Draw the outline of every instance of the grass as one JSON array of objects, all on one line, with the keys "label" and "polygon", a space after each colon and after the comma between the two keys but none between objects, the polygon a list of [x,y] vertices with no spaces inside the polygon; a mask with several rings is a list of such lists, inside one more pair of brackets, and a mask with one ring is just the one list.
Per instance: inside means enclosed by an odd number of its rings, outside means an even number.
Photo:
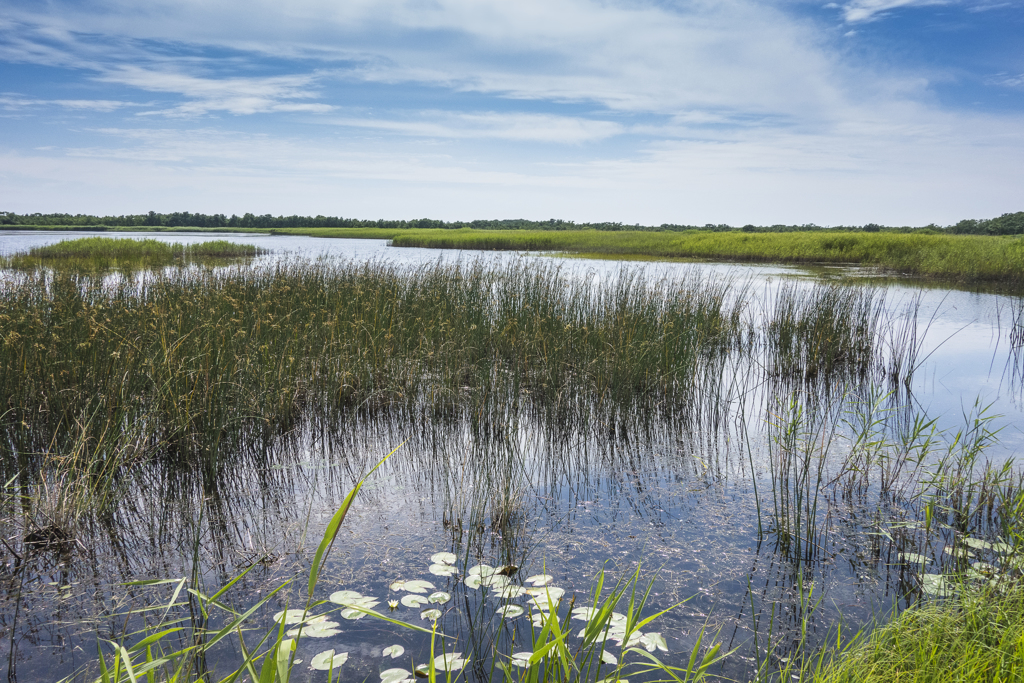
[{"label": "grass", "polygon": [[460,230],[411,230],[391,238],[394,246],[454,249],[558,251],[605,256],[641,256],[659,258],[686,258],[774,263],[823,263],[874,266],[898,273],[966,282],[1002,282],[1016,284],[1024,283],[1024,239],[1000,237],[847,232],[733,233],[694,231],[683,232],[527,231],[483,231],[464,229]]},{"label": "grass", "polygon": [[95,271],[122,269],[134,270],[183,264],[193,262],[239,258],[250,258],[266,252],[258,247],[219,240],[187,245],[150,239],[118,239],[102,237],[86,237],[33,248],[26,253],[14,254],[0,261],[0,266],[24,270],[42,267]]},{"label": "grass", "polygon": [[1018,586],[1008,590],[967,591],[960,597],[944,602],[926,604],[905,611],[891,622],[873,630],[869,636],[822,666],[812,680],[819,683],[1007,683],[1024,679],[1024,589]]}]

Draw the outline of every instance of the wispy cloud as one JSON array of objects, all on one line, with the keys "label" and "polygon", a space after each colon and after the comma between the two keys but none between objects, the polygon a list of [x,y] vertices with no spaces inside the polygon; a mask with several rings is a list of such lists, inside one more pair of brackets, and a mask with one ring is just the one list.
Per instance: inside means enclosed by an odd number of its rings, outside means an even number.
[{"label": "wispy cloud", "polygon": [[100,99],[38,99],[22,97],[11,93],[0,94],[0,108],[9,111],[16,111],[33,108],[46,107],[58,107],[73,110],[84,110],[102,112],[109,112],[128,107],[141,107],[146,105],[138,103],[124,101]]},{"label": "wispy cloud", "polygon": [[383,131],[412,136],[447,139],[492,139],[554,143],[577,144],[602,140],[627,131],[623,125],[609,121],[584,118],[541,114],[488,112],[478,113],[456,113],[435,110],[418,112],[415,119],[351,117],[328,118],[323,121],[342,126]]},{"label": "wispy cloud", "polygon": [[96,77],[97,81],[127,85],[151,92],[172,93],[187,98],[187,102],[176,106],[151,112],[174,116],[196,116],[219,110],[240,115],[270,112],[328,112],[332,106],[318,103],[303,103],[293,101],[316,98],[319,94],[310,87],[316,77],[312,75],[298,75],[243,78],[209,78],[132,66],[121,66],[107,71]]},{"label": "wispy cloud", "polygon": [[915,7],[953,4],[957,0],[855,0],[842,6],[845,20],[850,23],[866,22],[876,20],[884,16],[893,10],[908,7]]}]

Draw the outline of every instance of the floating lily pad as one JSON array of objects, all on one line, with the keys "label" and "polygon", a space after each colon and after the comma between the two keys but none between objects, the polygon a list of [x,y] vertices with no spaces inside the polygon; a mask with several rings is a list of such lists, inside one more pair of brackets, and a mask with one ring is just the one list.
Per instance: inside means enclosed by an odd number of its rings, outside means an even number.
[{"label": "floating lily pad", "polygon": [[653,652],[657,649],[664,652],[668,652],[667,642],[663,636],[658,632],[651,632],[643,635],[640,640],[640,644],[649,652]]},{"label": "floating lily pad", "polygon": [[503,565],[495,568],[495,573],[500,574],[506,576],[510,576],[518,571],[519,567],[515,565]]},{"label": "floating lily pad", "polygon": [[445,653],[434,658],[434,669],[441,671],[453,671],[463,669],[468,660],[463,659],[461,653],[454,652],[450,653]]},{"label": "floating lily pad", "polygon": [[481,576],[481,585],[496,589],[501,589],[510,584],[510,579],[503,575],[497,574],[493,574],[489,576]]},{"label": "floating lily pad", "polygon": [[458,572],[457,571],[456,567],[444,564],[431,564],[428,569],[430,573],[439,576],[450,576]]},{"label": "floating lily pad", "polygon": [[523,607],[516,605],[508,605],[499,607],[495,611],[507,618],[513,618],[522,615],[525,611]]},{"label": "floating lily pad", "polygon": [[355,620],[360,619],[366,616],[366,613],[359,609],[350,607],[343,610],[340,613],[342,617],[347,620]]},{"label": "floating lily pad", "polygon": [[425,593],[429,590],[434,590],[435,586],[430,582],[423,580],[412,580],[410,581],[405,581],[404,590],[412,593],[416,593],[420,594]]},{"label": "floating lily pad", "polygon": [[527,593],[526,589],[520,586],[510,585],[502,587],[499,593],[501,598],[510,599],[518,598]]},{"label": "floating lily pad", "polygon": [[492,566],[484,564],[479,564],[472,567],[467,571],[467,575],[477,575],[483,577],[494,575],[495,571]]},{"label": "floating lily pad", "polygon": [[511,655],[510,659],[510,663],[515,666],[522,668],[528,668],[530,665],[530,659],[533,654],[532,652],[519,652]]},{"label": "floating lily pad", "polygon": [[544,574],[542,575],[536,575],[528,577],[525,581],[525,583],[529,583],[534,586],[543,586],[553,582],[554,578],[550,575]]},{"label": "floating lily pad", "polygon": [[993,548],[992,544],[983,540],[970,537],[963,537],[962,540],[968,546],[975,549],[985,550],[989,550]]},{"label": "floating lily pad", "polygon": [[909,564],[917,566],[930,563],[930,559],[926,556],[914,553],[900,553],[899,556],[900,561]]},{"label": "floating lily pad", "polygon": [[465,578],[464,582],[467,587],[474,589],[479,589],[481,584],[481,579],[479,575],[469,575]]},{"label": "floating lily pad", "polygon": [[435,621],[441,618],[442,614],[441,610],[435,608],[431,608],[421,612],[421,619],[428,619],[432,621]]},{"label": "floating lily pad", "polygon": [[317,654],[312,657],[310,664],[312,669],[324,671],[340,668],[348,659],[348,653],[341,653],[335,654],[335,650],[331,649]]},{"label": "floating lily pad", "polygon": [[948,554],[952,556],[965,559],[974,557],[974,553],[966,548],[955,548],[951,546],[945,546],[944,551]]},{"label": "floating lily pad", "polygon": [[428,598],[420,595],[410,594],[402,597],[401,602],[404,606],[412,608],[418,608],[428,603]]},{"label": "floating lily pad", "polygon": [[387,647],[382,650],[382,657],[388,657],[397,658],[401,656],[405,652],[405,648],[402,645],[397,644]]},{"label": "floating lily pad", "polygon": [[413,673],[407,670],[400,668],[391,668],[380,673],[381,683],[400,683],[413,680]]},{"label": "floating lily pad", "polygon": [[[327,617],[309,615],[306,610],[300,609],[291,609],[278,612],[273,616],[274,622],[281,623],[282,619],[286,625],[293,624],[298,624],[304,621],[310,623],[316,620],[324,621]],[[306,618],[303,619],[304,614]]]},{"label": "floating lily pad", "polygon": [[428,602],[436,604],[442,604],[446,603],[451,600],[452,596],[448,592],[439,591],[434,593],[427,597]]},{"label": "floating lily pad", "polygon": [[606,651],[602,651],[601,660],[606,663],[614,666],[618,664],[618,660],[613,654],[605,650]]},{"label": "floating lily pad", "polygon": [[548,615],[542,612],[538,612],[531,615],[531,621],[533,626],[541,628],[545,625]]},{"label": "floating lily pad", "polygon": [[435,564],[455,565],[457,558],[455,554],[448,552],[440,552],[430,556],[430,561]]},{"label": "floating lily pad", "polygon": [[577,619],[585,621],[591,621],[600,611],[592,607],[577,607],[572,610],[571,613],[573,619]]},{"label": "floating lily pad", "polygon": [[350,601],[359,599],[363,597],[360,593],[350,590],[342,590],[334,592],[330,595],[329,600],[334,603],[342,605],[349,604]]},{"label": "floating lily pad", "polygon": [[939,574],[923,574],[921,577],[921,587],[923,592],[928,595],[940,597],[948,595],[951,592],[949,583],[943,575]]},{"label": "floating lily pad", "polygon": [[399,591],[404,590],[406,582],[405,580],[396,580],[390,584],[390,589],[393,591]]},{"label": "floating lily pad", "polygon": [[300,636],[314,638],[322,638],[331,637],[340,633],[337,629],[340,623],[331,621],[325,621],[312,624],[304,624],[296,628],[287,631],[287,635],[294,638]]}]

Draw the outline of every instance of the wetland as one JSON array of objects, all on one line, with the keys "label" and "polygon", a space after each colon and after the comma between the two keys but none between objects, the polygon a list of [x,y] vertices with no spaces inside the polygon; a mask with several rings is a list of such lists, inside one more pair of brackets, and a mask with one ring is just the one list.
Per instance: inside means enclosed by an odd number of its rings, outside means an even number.
[{"label": "wetland", "polygon": [[791,679],[823,652],[900,614],[972,590],[1012,591],[1021,572],[1022,477],[1013,459],[1021,439],[1024,323],[1020,296],[894,280],[873,283],[869,272],[758,265],[589,261],[507,251],[482,254],[389,246],[383,241],[259,235],[137,235],[191,246],[218,239],[251,247],[208,250],[184,246],[169,260],[139,262],[77,254],[73,265],[18,259],[67,235],[4,233],[0,290],[0,449],[3,630],[10,680],[97,679],[128,680],[124,660],[162,680],[407,680],[417,675],[452,680]]}]

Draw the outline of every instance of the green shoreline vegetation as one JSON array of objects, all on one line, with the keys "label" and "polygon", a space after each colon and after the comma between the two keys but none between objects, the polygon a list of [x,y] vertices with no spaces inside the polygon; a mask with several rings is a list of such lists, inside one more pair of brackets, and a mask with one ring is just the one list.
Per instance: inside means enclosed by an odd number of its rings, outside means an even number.
[{"label": "green shoreline vegetation", "polygon": [[161,267],[200,262],[222,262],[229,259],[250,258],[266,253],[262,248],[220,240],[187,245],[178,243],[168,243],[153,239],[120,239],[101,237],[87,237],[32,248],[27,252],[16,254],[0,259],[0,267],[26,270],[44,266],[59,268],[63,270],[104,270],[123,269],[132,270]]},{"label": "green shoreline vegetation", "polygon": [[392,240],[392,246],[443,249],[553,251],[594,258],[714,260],[759,263],[861,265],[892,273],[962,283],[997,283],[1013,286],[1024,284],[1024,211],[984,220],[967,219],[950,226],[891,227],[876,225],[825,227],[814,225],[732,226],[724,225],[688,226],[682,225],[630,226],[619,223],[575,223],[568,221],[486,220],[449,222],[427,219],[406,221],[366,220],[318,216],[233,216],[181,213],[106,217],[62,214],[20,215],[0,211],[0,229],[190,232],[228,231],[333,238]]}]

